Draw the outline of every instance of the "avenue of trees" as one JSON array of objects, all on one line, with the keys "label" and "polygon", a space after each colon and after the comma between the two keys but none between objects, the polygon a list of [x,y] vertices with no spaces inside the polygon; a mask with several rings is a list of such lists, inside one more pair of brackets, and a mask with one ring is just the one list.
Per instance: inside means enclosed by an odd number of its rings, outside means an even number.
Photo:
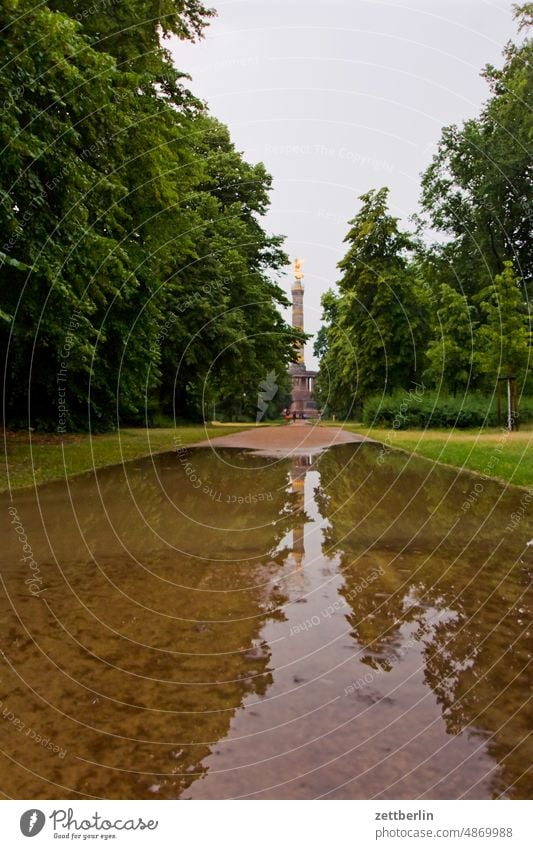
[{"label": "avenue of trees", "polygon": [[243,398],[253,399],[268,374],[284,375],[294,355],[295,334],[279,314],[287,299],[274,277],[287,262],[280,237],[266,233],[260,221],[268,208],[271,179],[262,164],[250,164],[236,151],[227,130],[190,91],[188,77],[174,66],[164,37],[198,40],[214,13],[199,0],[99,0],[84,5],[72,0],[35,4],[34,0],[0,0],[1,163],[0,168],[0,336],[4,368],[4,420],[7,425],[66,429],[115,427],[120,421],[141,422],[160,413],[198,419],[208,411],[230,416],[242,409]]},{"label": "avenue of trees", "polygon": [[[359,415],[369,397],[422,387],[451,397],[477,391],[492,397],[498,376],[516,376],[518,395],[530,394],[531,319],[530,300],[533,296],[533,241],[532,234],[533,164],[531,144],[533,137],[533,43],[527,35],[533,22],[533,2],[514,7],[520,38],[506,46],[501,71],[489,65],[482,73],[490,88],[490,96],[477,119],[443,129],[436,156],[422,177],[421,215],[413,218],[415,233],[405,232],[388,209],[388,189],[373,190],[362,196],[360,210],[349,223],[346,254],[339,264],[341,275],[336,292],[330,291],[323,296],[323,325],[316,339],[315,352],[321,359],[317,393],[321,407],[345,416]],[[428,244],[427,231],[441,234],[436,244]]]}]

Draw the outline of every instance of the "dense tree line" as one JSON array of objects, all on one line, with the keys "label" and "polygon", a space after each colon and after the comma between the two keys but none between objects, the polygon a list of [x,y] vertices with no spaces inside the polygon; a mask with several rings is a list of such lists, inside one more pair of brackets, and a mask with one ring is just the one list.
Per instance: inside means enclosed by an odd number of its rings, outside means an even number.
[{"label": "dense tree line", "polygon": [[[360,210],[349,224],[347,253],[338,266],[342,273],[337,292],[329,291],[323,298],[324,325],[319,333],[315,350],[322,359],[317,382],[320,405],[345,416],[358,414],[369,395],[411,389],[418,384],[451,394],[477,389],[492,394],[498,377],[516,376],[519,393],[530,392],[531,320],[530,299],[533,295],[533,244],[532,233],[533,169],[532,149],[533,44],[527,33],[533,23],[533,3],[513,7],[522,38],[505,46],[503,68],[486,67],[483,74],[490,87],[490,96],[477,119],[443,129],[436,156],[422,177],[421,215],[413,217],[416,233],[405,233],[388,210],[388,189],[373,190],[362,196]],[[440,242],[429,245],[425,233],[440,231]]]},{"label": "dense tree line", "polygon": [[252,399],[268,373],[284,374],[294,354],[294,334],[279,314],[287,299],[273,277],[287,262],[280,237],[267,234],[260,222],[268,207],[271,179],[262,164],[250,165],[235,149],[227,130],[189,90],[189,78],[175,67],[164,42],[167,35],[192,40],[199,39],[214,13],[199,0],[98,0],[84,6],[73,0],[37,4],[31,0],[0,0],[1,152],[0,337],[4,359],[4,419],[10,426],[105,428],[123,421],[143,421],[161,411],[181,417],[201,417],[212,403],[221,415],[242,408],[243,396]]}]

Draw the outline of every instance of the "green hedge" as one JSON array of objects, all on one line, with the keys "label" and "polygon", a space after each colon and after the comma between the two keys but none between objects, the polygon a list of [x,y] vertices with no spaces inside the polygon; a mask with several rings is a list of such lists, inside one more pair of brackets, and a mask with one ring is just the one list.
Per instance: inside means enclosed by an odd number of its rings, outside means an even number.
[{"label": "green hedge", "polygon": [[[388,396],[372,396],[365,401],[363,409],[363,421],[366,426],[389,427],[400,430],[412,428],[472,428],[485,426],[492,427],[497,426],[496,399],[477,393],[470,393],[466,395],[448,396],[419,388],[408,391],[398,391]],[[520,422],[533,421],[533,398],[523,398],[520,403]],[[505,400],[502,396],[502,418],[505,419],[506,411]]]}]

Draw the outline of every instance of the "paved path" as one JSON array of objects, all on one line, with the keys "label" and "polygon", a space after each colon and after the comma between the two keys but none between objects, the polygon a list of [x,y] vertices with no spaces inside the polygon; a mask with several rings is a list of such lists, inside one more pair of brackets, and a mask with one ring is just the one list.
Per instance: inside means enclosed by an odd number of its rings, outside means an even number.
[{"label": "paved path", "polygon": [[212,445],[213,447],[244,448],[268,455],[292,456],[302,454],[312,454],[335,445],[373,441],[359,434],[351,433],[335,427],[320,427],[311,425],[305,421],[298,421],[289,425],[274,427],[250,428],[237,433],[217,437],[198,443],[194,443],[195,447]]}]

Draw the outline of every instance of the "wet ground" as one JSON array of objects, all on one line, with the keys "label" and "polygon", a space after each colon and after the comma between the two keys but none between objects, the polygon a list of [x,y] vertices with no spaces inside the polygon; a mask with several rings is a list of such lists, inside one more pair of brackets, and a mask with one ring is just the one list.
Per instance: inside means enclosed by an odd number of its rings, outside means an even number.
[{"label": "wet ground", "polygon": [[236,433],[216,437],[209,440],[197,443],[197,446],[217,448],[239,448],[250,449],[257,453],[270,456],[294,456],[314,453],[336,445],[351,444],[374,441],[363,435],[354,433],[332,426],[313,426],[306,420],[297,420],[286,426],[259,428],[252,428]]},{"label": "wet ground", "polygon": [[[531,681],[533,532],[524,492],[401,454],[384,454],[379,445],[350,443],[322,450],[316,445],[269,447],[272,456],[214,443],[209,447],[181,450],[110,469],[3,498],[0,690],[0,789],[12,798],[530,798],[533,791]],[[295,426],[292,437],[313,431]]]}]

